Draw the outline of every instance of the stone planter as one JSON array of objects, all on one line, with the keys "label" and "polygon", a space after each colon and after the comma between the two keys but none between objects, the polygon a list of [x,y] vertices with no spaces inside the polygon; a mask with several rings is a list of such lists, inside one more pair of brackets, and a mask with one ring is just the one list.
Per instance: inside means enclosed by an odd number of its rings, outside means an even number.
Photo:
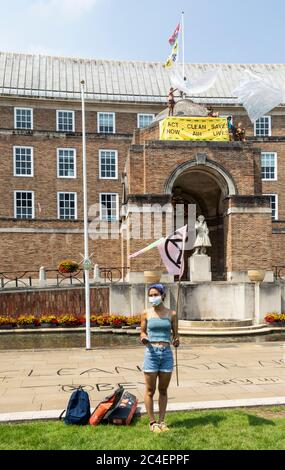
[{"label": "stone planter", "polygon": [[45,328],[49,329],[50,328],[56,328],[59,326],[53,323],[41,323],[40,328],[46,329]]},{"label": "stone planter", "polygon": [[29,324],[31,325],[17,325],[17,328],[20,329],[32,329],[39,328],[37,327],[33,324]]},{"label": "stone planter", "polygon": [[162,275],[162,271],[160,270],[155,270],[151,271],[144,271],[144,279],[146,284],[154,284],[160,282],[161,277]]},{"label": "stone planter", "polygon": [[266,272],[263,270],[249,270],[248,272],[248,276],[251,282],[263,282],[265,277]]}]

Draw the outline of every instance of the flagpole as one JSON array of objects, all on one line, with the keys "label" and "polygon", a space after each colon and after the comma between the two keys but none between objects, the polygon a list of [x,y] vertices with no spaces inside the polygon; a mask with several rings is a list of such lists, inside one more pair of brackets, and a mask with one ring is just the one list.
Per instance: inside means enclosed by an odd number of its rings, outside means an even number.
[{"label": "flagpole", "polygon": [[88,237],[88,208],[87,185],[87,173],[86,150],[86,133],[85,110],[85,82],[83,79],[81,82],[82,114],[82,147],[83,169],[83,186],[84,208],[84,265],[85,287],[85,296],[86,338],[86,350],[91,350],[91,342],[90,319],[90,284],[88,264],[90,264],[89,254]]},{"label": "flagpole", "polygon": [[185,40],[184,23],[184,10],[182,13],[182,50],[183,68],[183,77],[184,81],[186,79],[185,74]]}]

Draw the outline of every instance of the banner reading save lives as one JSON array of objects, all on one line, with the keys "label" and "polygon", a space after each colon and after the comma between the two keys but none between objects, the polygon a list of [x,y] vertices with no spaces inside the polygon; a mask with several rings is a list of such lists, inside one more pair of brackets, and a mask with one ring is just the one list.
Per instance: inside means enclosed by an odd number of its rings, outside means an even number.
[{"label": "banner reading save lives", "polygon": [[227,119],[223,118],[183,117],[168,117],[160,122],[160,140],[205,141],[230,141]]}]

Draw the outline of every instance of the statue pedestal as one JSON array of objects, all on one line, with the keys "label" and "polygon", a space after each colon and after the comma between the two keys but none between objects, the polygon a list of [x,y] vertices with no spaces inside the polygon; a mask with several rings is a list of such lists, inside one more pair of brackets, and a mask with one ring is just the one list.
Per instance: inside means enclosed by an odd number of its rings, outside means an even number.
[{"label": "statue pedestal", "polygon": [[209,256],[196,254],[197,255],[193,255],[190,259],[190,281],[193,282],[211,282],[212,280],[211,265],[211,259]]}]

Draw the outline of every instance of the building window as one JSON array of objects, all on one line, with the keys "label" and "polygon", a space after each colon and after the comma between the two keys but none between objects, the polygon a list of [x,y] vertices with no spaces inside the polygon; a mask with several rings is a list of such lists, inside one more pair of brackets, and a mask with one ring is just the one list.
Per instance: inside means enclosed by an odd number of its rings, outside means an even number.
[{"label": "building window", "polygon": [[111,222],[116,221],[118,220],[119,208],[119,201],[118,194],[105,193],[101,193],[103,194],[100,194],[100,216],[101,220]]},{"label": "building window", "polygon": [[261,154],[262,177],[263,180],[272,181],[276,181],[277,179],[277,153],[269,153],[265,152]]},{"label": "building window", "polygon": [[255,136],[260,137],[265,137],[270,136],[272,135],[271,128],[271,116],[266,116],[262,117],[255,122]]},{"label": "building window", "polygon": [[278,195],[274,194],[264,194],[264,196],[266,196],[270,197],[271,206],[272,214],[272,219],[273,221],[277,221],[279,216],[278,213]]},{"label": "building window", "polygon": [[100,175],[100,179],[118,179],[118,152],[113,150],[100,150],[99,153],[99,161]]},{"label": "building window", "polygon": [[15,218],[20,219],[33,219],[34,217],[34,193],[31,191],[16,191],[15,190],[14,195]]},{"label": "building window", "polygon": [[33,128],[33,109],[29,108],[15,108],[14,113],[14,125],[15,129],[21,129],[32,130]]},{"label": "building window", "polygon": [[58,218],[61,220],[76,220],[77,218],[77,193],[71,193],[62,192],[58,193]]},{"label": "building window", "polygon": [[57,152],[57,160],[58,178],[76,178],[76,150],[74,149],[58,149]]},{"label": "building window", "polygon": [[75,132],[75,115],[74,111],[64,111],[58,110],[57,113],[57,131],[60,132]]},{"label": "building window", "polygon": [[29,177],[33,177],[33,148],[29,147],[14,147],[13,151],[14,157],[14,176]]},{"label": "building window", "polygon": [[149,126],[154,121],[155,115],[153,114],[138,114],[138,128],[144,128]]},{"label": "building window", "polygon": [[98,133],[112,134],[116,132],[115,125],[115,113],[100,113],[102,112],[98,113]]}]

